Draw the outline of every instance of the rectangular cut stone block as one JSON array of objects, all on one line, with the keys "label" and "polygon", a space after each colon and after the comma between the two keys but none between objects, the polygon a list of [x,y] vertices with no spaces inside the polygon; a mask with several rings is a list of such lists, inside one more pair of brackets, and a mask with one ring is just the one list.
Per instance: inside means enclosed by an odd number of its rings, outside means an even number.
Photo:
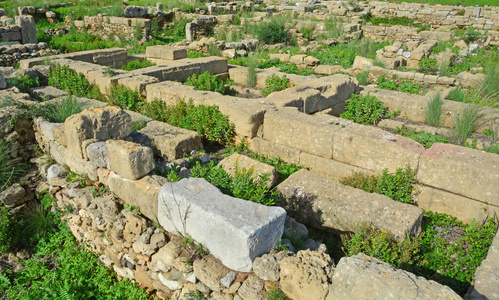
[{"label": "rectangular cut stone block", "polygon": [[278,178],[278,174],[276,169],[272,166],[268,164],[259,161],[242,154],[235,153],[230,156],[222,160],[218,165],[222,167],[230,176],[234,176],[238,170],[245,170],[251,173],[251,177],[255,180],[260,180],[260,176],[268,176],[268,181],[267,183],[269,187],[277,183]]},{"label": "rectangular cut stone block", "polygon": [[486,221],[486,218],[493,217],[499,213],[499,207],[488,204],[472,199],[452,193],[427,186],[418,186],[413,194],[413,198],[419,207],[425,210],[448,214],[453,216],[463,222],[470,224],[475,220],[479,223]]},{"label": "rectangular cut stone block", "polygon": [[108,140],[106,143],[109,163],[111,170],[126,178],[134,180],[142,177],[154,169],[154,156],[151,148],[142,146],[138,144],[121,140]]},{"label": "rectangular cut stone block", "polygon": [[265,114],[263,132],[263,136],[265,140],[293,148],[319,156],[327,158],[333,158],[333,138],[338,130],[345,126],[349,126],[353,122],[324,114],[312,116],[298,112],[295,108],[283,108],[278,110],[270,110]]},{"label": "rectangular cut stone block", "polygon": [[146,135],[150,138],[152,148],[156,154],[170,161],[181,157],[185,154],[189,154],[193,150],[198,150],[202,149],[201,139],[198,133],[185,129],[180,128],[158,121],[152,121],[147,124],[147,126],[139,131],[140,132]]},{"label": "rectangular cut stone block", "polygon": [[339,130],[335,135],[333,150],[333,157],[335,160],[376,172],[380,172],[386,168],[391,172],[408,164],[413,170],[417,170],[419,157],[424,150],[423,146],[411,139],[396,135],[379,128],[361,125],[354,123]]},{"label": "rectangular cut stone block", "polygon": [[249,140],[249,146],[252,150],[257,152],[262,155],[266,155],[273,158],[278,157],[289,163],[300,164],[300,155],[301,151],[290,147],[267,141],[258,137]]},{"label": "rectangular cut stone block", "polygon": [[495,206],[499,206],[499,157],[498,155],[455,145],[435,143],[431,148],[425,150],[421,156],[419,170],[417,176],[418,181],[424,184],[477,200],[483,202],[487,202]]},{"label": "rectangular cut stone block", "polygon": [[335,180],[339,180],[342,178],[350,176],[355,173],[372,174],[373,172],[368,170],[351,165],[340,162],[333,159],[329,159],[310,154],[305,152],[301,152],[300,157],[299,164],[318,174]]},{"label": "rectangular cut stone block", "polygon": [[259,204],[225,195],[204,179],[196,178],[187,178],[175,183],[167,183],[162,187],[158,199],[158,221],[168,232],[186,234],[193,237],[196,241],[207,247],[212,255],[221,260],[224,265],[233,270],[247,272],[251,271],[253,259],[273,249],[277,244],[283,232],[286,212],[282,207],[268,207]]},{"label": "rectangular cut stone block", "polygon": [[71,152],[63,146],[53,141],[49,145],[49,151],[51,155],[57,163],[68,166],[74,173],[87,175],[89,179],[93,180],[97,180],[97,166],[92,163],[77,156]]},{"label": "rectangular cut stone block", "polygon": [[169,60],[176,60],[184,58],[188,57],[187,56],[187,49],[185,48],[181,48],[163,45],[158,45],[156,46],[150,46],[146,48],[146,56],[149,58],[153,58]]},{"label": "rectangular cut stone block", "polygon": [[352,232],[364,223],[368,223],[381,230],[385,230],[389,233],[394,235],[397,240],[402,241],[407,235],[414,236],[420,233],[423,214],[421,209],[411,205],[395,201],[383,195],[372,193],[368,193],[362,190],[343,185],[336,181],[331,180],[307,170],[303,169],[293,174],[278,186],[277,190],[280,195],[279,205],[283,207],[299,221],[318,228],[330,228],[340,232]]},{"label": "rectangular cut stone block", "polygon": [[142,95],[146,96],[146,87],[147,85],[159,82],[160,81],[156,78],[151,76],[143,75],[132,75],[132,77],[129,77],[119,78],[117,82],[119,85],[123,85],[132,90],[137,91]]}]

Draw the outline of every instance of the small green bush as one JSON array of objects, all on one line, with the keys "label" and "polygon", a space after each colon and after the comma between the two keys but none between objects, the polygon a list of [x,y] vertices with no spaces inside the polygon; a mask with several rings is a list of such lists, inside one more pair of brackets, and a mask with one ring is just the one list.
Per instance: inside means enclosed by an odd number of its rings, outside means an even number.
[{"label": "small green bush", "polygon": [[341,119],[342,118],[348,119],[360,124],[369,125],[374,125],[378,123],[382,118],[394,117],[394,114],[389,112],[389,109],[375,96],[370,94],[366,95],[362,95],[352,94],[348,100],[344,111],[340,115]]},{"label": "small green bush", "polygon": [[78,73],[66,66],[56,65],[58,66],[53,67],[48,77],[48,81],[49,85],[56,87],[65,91],[72,95],[79,97],[85,97],[93,99],[100,99],[100,92],[97,86],[91,85],[82,73]]},{"label": "small green bush", "polygon": [[397,127],[394,131],[399,134],[406,137],[410,138],[421,144],[426,148],[430,148],[434,143],[449,143],[449,140],[447,138],[429,133],[425,132],[417,132],[414,130],[410,130],[408,129],[404,126],[400,127],[402,128]]},{"label": "small green bush", "polygon": [[462,88],[456,87],[451,90],[450,91],[447,97],[448,101],[449,100],[460,102],[465,102],[466,96],[466,92],[461,89]]},{"label": "small green bush", "polygon": [[272,45],[273,44],[286,42],[289,38],[288,34],[285,29],[284,26],[274,21],[268,23],[264,23],[259,25],[256,31],[258,39],[263,43]]},{"label": "small green bush", "polygon": [[11,78],[6,78],[5,80],[7,83],[16,87],[23,93],[28,93],[30,88],[38,87],[40,86],[38,77],[33,81],[28,74],[23,76],[19,75],[16,76]]},{"label": "small green bush", "polygon": [[290,82],[288,78],[284,75],[282,78],[274,74],[266,78],[265,85],[265,87],[262,92],[263,96],[265,97],[274,92],[281,91],[290,87]]},{"label": "small green bush", "polygon": [[257,203],[270,206],[274,205],[277,200],[277,194],[274,189],[268,189],[268,175],[262,176],[255,178],[253,169],[236,168],[235,176],[229,176],[222,167],[216,166],[214,161],[211,161],[208,166],[202,166],[198,161],[195,167],[191,169],[191,176],[193,177],[204,178],[212,184],[219,188],[223,193],[228,194],[237,198],[248,200]]},{"label": "small green bush", "polygon": [[144,103],[141,109],[143,114],[155,120],[162,121],[175,126],[195,131],[199,133],[204,140],[210,143],[220,143],[224,145],[230,144],[234,136],[235,132],[234,124],[230,123],[229,118],[221,113],[216,106],[194,105],[192,100],[187,103],[183,101],[174,106],[168,106],[163,102],[155,100],[151,103]]},{"label": "small green bush", "polygon": [[473,27],[471,27],[471,26],[467,28],[464,34],[463,39],[467,44],[474,42],[482,38],[482,33],[477,30]]},{"label": "small green bush", "polygon": [[198,75],[194,74],[189,77],[184,83],[186,85],[192,86],[199,90],[218,92],[225,95],[226,90],[223,81],[216,76],[211,74],[207,71],[202,74],[198,76]]},{"label": "small green bush", "polygon": [[377,86],[383,89],[398,91],[411,94],[424,94],[427,92],[423,90],[423,86],[419,84],[410,82],[408,79],[407,81],[401,80],[398,84],[397,82],[388,80],[385,75],[382,75],[378,77]]},{"label": "small green bush", "polygon": [[140,60],[136,59],[138,60],[134,60],[123,66],[122,67],[121,69],[129,71],[131,71],[148,67],[152,66],[156,65],[155,64],[145,59],[144,60]]},{"label": "small green bush", "polygon": [[433,58],[424,57],[420,60],[419,65],[419,71],[423,73],[428,73],[435,74],[438,69],[438,64],[437,60]]},{"label": "small green bush", "polygon": [[[0,253],[6,253],[10,251],[13,247],[14,242],[13,237],[13,230],[14,222],[8,208],[3,205],[0,209]],[[1,292],[1,287],[0,290]]]},{"label": "small green bush", "polygon": [[140,120],[142,121],[137,121],[132,123],[132,130],[134,131],[138,131],[146,127],[147,125],[147,121],[145,120]]},{"label": "small green bush", "polygon": [[358,79],[359,85],[360,85],[364,86],[369,84],[368,78],[369,74],[369,71],[365,71],[360,73],[359,72],[356,76],[357,81]]},{"label": "small green bush", "polygon": [[45,118],[51,122],[58,123],[64,123],[64,121],[72,115],[80,113],[82,110],[80,105],[76,99],[70,96],[68,96],[61,101],[54,103],[49,103],[40,107],[37,114]]},{"label": "small green bush", "polygon": [[480,117],[478,110],[478,106],[471,104],[463,107],[459,113],[455,116],[454,123],[454,127],[453,131],[460,145],[465,145],[467,139],[473,132],[476,129],[477,123]]},{"label": "small green bush", "polygon": [[110,100],[109,101],[112,105],[116,105],[124,109],[135,111],[138,111],[144,102],[144,97],[137,91],[133,91],[129,89],[123,85],[116,85],[111,88]]},{"label": "small green bush", "polygon": [[411,169],[409,165],[404,168],[398,168],[394,174],[389,174],[388,169],[384,169],[381,175],[368,175],[361,173],[354,173],[352,176],[344,178],[339,181],[343,184],[361,189],[367,192],[382,194],[387,196],[396,201],[404,203],[412,204],[413,202],[411,195],[415,181],[415,171]]},{"label": "small green bush", "polygon": [[438,93],[434,96],[430,97],[429,102],[428,100],[427,107],[425,113],[425,119],[428,124],[437,127],[441,126],[442,104],[441,93]]}]

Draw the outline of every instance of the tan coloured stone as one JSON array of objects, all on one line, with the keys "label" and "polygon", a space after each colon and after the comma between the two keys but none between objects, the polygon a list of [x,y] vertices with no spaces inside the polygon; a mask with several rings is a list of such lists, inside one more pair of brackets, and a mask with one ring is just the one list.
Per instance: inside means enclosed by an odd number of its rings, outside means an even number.
[{"label": "tan coloured stone", "polygon": [[126,224],[124,229],[123,234],[124,239],[128,242],[132,242],[132,241],[146,230],[147,226],[146,220],[140,216],[135,214],[136,213],[128,212],[126,216]]},{"label": "tan coloured stone", "polygon": [[87,176],[91,180],[97,180],[97,166],[91,162],[83,159],[77,156],[68,149],[54,141],[49,143],[49,150],[51,155],[57,163],[68,166],[72,172],[79,174],[83,174]]},{"label": "tan coloured stone", "polygon": [[249,146],[252,150],[257,152],[262,155],[266,155],[270,157],[274,158],[278,157],[289,163],[299,164],[300,160],[300,155],[301,151],[293,148],[268,141],[258,137],[256,137],[249,140]]},{"label": "tan coloured stone", "polygon": [[168,60],[176,60],[184,58],[188,57],[187,56],[187,49],[185,48],[181,48],[164,45],[157,45],[155,46],[150,46],[146,48],[146,56],[149,58],[154,58]]},{"label": "tan coloured stone", "polygon": [[174,160],[181,157],[186,154],[188,154],[193,150],[198,150],[202,149],[201,138],[197,132],[180,128],[158,121],[152,121],[147,124],[147,126],[138,131],[148,136],[150,140],[152,149],[154,150],[155,154],[161,156],[170,161]]},{"label": "tan coloured stone", "polygon": [[360,56],[356,56],[354,61],[352,67],[354,70],[365,71],[369,70],[373,65],[373,60],[371,59]]},{"label": "tan coloured stone", "polygon": [[283,207],[299,221],[318,228],[331,228],[337,231],[355,231],[360,225],[367,223],[381,230],[385,230],[389,233],[394,235],[397,240],[404,240],[408,234],[413,237],[419,234],[421,228],[422,210],[414,206],[395,201],[383,195],[372,193],[368,193],[362,190],[343,185],[336,181],[328,179],[312,172],[303,169],[293,174],[276,187],[280,195],[278,204]]},{"label": "tan coloured stone", "polygon": [[85,150],[82,146],[85,140],[104,141],[111,139],[125,139],[131,132],[131,117],[123,110],[117,107],[112,106],[96,109],[87,109],[78,114],[72,116],[65,120],[64,131],[65,136],[64,140],[69,151],[81,158],[86,158]]},{"label": "tan coloured stone", "polygon": [[333,159],[329,159],[310,154],[305,152],[301,152],[300,155],[299,165],[305,166],[310,170],[318,174],[335,180],[339,180],[345,177],[348,177],[355,173],[372,174],[374,173],[369,170],[361,168],[351,165],[340,162]]},{"label": "tan coloured stone", "polygon": [[106,144],[108,155],[108,159],[111,170],[124,177],[133,180],[138,179],[146,175],[154,169],[154,157],[152,149],[135,143],[119,140],[108,140]]},{"label": "tan coloured stone", "polygon": [[334,264],[328,254],[324,254],[307,250],[301,250],[296,256],[283,258],[280,262],[280,278],[281,288],[284,293],[292,299],[297,300],[309,300],[307,299],[321,300],[325,299],[327,294],[333,271]]},{"label": "tan coloured stone", "polygon": [[229,175],[234,176],[238,170],[246,170],[252,173],[252,179],[257,180],[263,176],[268,176],[268,180],[267,184],[269,187],[277,183],[278,178],[278,174],[276,169],[270,165],[260,162],[245,155],[236,153],[222,160],[219,164]]},{"label": "tan coloured stone", "polygon": [[421,156],[417,177],[418,181],[424,184],[477,200],[484,203],[499,206],[499,157],[498,155],[455,145],[435,143],[431,148],[425,150]]},{"label": "tan coloured stone", "polygon": [[220,261],[210,255],[206,255],[200,259],[198,259],[193,263],[194,273],[196,277],[213,291],[222,291],[224,288],[221,283],[220,280],[228,274],[229,270],[225,267],[224,267]]},{"label": "tan coloured stone", "polygon": [[317,74],[322,75],[330,75],[341,72],[345,72],[345,70],[342,66],[336,65],[319,65],[314,68],[314,72]]}]

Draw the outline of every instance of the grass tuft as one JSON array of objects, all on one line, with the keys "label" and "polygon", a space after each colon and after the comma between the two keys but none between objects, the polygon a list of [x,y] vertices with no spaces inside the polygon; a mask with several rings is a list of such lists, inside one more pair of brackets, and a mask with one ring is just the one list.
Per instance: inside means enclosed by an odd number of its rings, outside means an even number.
[{"label": "grass tuft", "polygon": [[442,104],[441,93],[437,93],[435,96],[431,96],[427,104],[427,106],[425,114],[425,119],[428,124],[437,127],[441,126]]}]

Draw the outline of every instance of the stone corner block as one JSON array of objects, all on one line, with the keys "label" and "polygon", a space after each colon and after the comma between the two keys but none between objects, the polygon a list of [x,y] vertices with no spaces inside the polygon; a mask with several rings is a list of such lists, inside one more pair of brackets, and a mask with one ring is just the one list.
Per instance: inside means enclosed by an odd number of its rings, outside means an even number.
[{"label": "stone corner block", "polygon": [[154,157],[152,149],[135,143],[121,140],[108,140],[106,143],[108,160],[111,170],[124,177],[133,180],[138,179],[146,175],[154,169]]}]

